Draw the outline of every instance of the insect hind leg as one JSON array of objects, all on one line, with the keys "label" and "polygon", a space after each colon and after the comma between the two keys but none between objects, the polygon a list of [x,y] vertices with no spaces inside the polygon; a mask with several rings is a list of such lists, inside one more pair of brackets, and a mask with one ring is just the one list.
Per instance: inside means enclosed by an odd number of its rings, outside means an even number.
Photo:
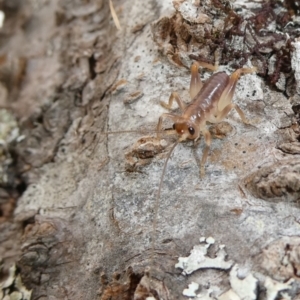
[{"label": "insect hind leg", "polygon": [[198,72],[199,67],[201,67],[206,68],[210,70],[215,71],[218,69],[218,64],[214,65],[204,62],[194,62],[191,67],[191,72],[190,91],[190,95],[191,99],[195,99],[193,98],[198,94],[201,89],[203,85]]},{"label": "insect hind leg", "polygon": [[218,103],[218,110],[221,111],[227,106],[231,103],[235,91],[236,85],[238,80],[242,74],[246,74],[256,72],[256,68],[241,68],[232,73],[229,79],[228,85],[227,85],[222,94]]},{"label": "insect hind leg", "polygon": [[242,68],[237,70],[230,76],[228,84],[224,90],[222,94],[218,103],[218,113],[216,117],[216,122],[220,122],[221,120],[225,118],[232,108],[235,108],[242,120],[245,124],[249,124],[249,122],[246,118],[243,112],[237,105],[232,103],[232,99],[234,94],[237,82],[241,75],[244,74],[256,72],[256,68]]},{"label": "insect hind leg", "polygon": [[248,124],[249,124],[249,122],[246,118],[243,112],[238,105],[234,104],[235,103],[231,103],[227,105],[223,110],[219,112],[215,119],[215,122],[213,123],[217,123],[223,120],[227,115],[233,108],[236,110],[243,122],[243,123]]}]

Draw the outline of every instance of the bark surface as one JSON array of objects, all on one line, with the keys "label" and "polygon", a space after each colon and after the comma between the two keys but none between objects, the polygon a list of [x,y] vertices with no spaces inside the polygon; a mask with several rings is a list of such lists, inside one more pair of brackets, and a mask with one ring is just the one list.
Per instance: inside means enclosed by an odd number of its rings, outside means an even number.
[{"label": "bark surface", "polygon": [[[19,197],[15,210],[2,220],[0,254],[3,258],[4,272],[13,262],[17,263],[25,286],[33,290],[32,299],[145,299],[151,296],[157,299],[187,299],[182,293],[192,281],[199,283],[198,299],[274,299],[285,294],[292,299],[299,297],[300,255],[299,225],[300,169],[299,131],[297,120],[299,111],[297,46],[300,41],[294,39],[288,44],[276,31],[282,19],[277,18],[268,29],[274,35],[261,36],[259,41],[254,33],[264,27],[264,20],[257,17],[266,12],[267,19],[273,16],[260,2],[247,6],[237,0],[229,7],[218,1],[113,1],[122,29],[118,31],[113,22],[108,1],[26,0],[9,7],[2,0],[7,19],[1,34],[1,60],[0,71],[3,89],[1,106],[9,106],[18,121],[21,138],[15,140],[11,145],[13,155],[12,181],[4,184],[2,204]],[[220,69],[230,73],[241,64],[258,67],[258,74],[247,74],[239,80],[234,100],[243,110],[253,126],[244,126],[236,112],[231,112],[225,121],[209,128],[214,137],[206,168],[206,177],[200,180],[197,162],[204,148],[203,138],[195,149],[189,142],[177,145],[168,163],[159,200],[157,194],[165,158],[175,138],[165,136],[161,141],[148,131],[155,130],[159,115],[167,111],[158,104],[168,99],[172,91],[177,91],[188,103],[189,67],[194,58],[205,59],[213,63],[215,52],[220,61]],[[177,257],[187,257],[196,244],[199,269],[186,277],[183,273],[194,263],[193,258],[179,266]],[[277,13],[290,13],[295,7],[287,0]],[[205,81],[211,72],[201,71],[201,76]],[[227,37],[232,39],[233,50],[225,43]],[[247,43],[248,55],[243,52],[242,43]],[[7,185],[17,192],[7,195]],[[276,50],[286,46],[288,54]],[[293,27],[296,31],[299,22],[295,18]],[[281,69],[289,59],[290,68]],[[222,36],[223,29],[228,31],[228,36]],[[172,124],[165,123],[165,128],[171,128]]]}]

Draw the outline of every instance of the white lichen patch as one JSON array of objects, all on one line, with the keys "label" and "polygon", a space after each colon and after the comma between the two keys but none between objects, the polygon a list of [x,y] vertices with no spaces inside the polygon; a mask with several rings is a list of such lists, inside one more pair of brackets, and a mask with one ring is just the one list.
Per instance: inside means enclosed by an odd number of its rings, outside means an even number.
[{"label": "white lichen patch", "polygon": [[[224,245],[219,246],[215,259],[207,258],[207,252],[211,245],[215,243],[215,241],[212,237],[206,238],[201,236],[200,241],[201,244],[194,247],[189,257],[180,257],[178,262],[175,267],[183,268],[183,275],[190,274],[196,270],[205,268],[220,269],[230,268],[233,265],[229,275],[230,288],[225,291],[220,293],[221,287],[213,286],[209,283],[209,288],[204,288],[205,284],[201,284],[193,282],[183,291],[183,295],[195,300],[253,300],[258,299],[259,293],[258,285],[260,281],[260,286],[264,286],[265,290],[265,295],[263,299],[268,300],[273,300],[277,299],[288,300],[297,299],[293,297],[295,294],[295,286],[292,286],[297,283],[292,277],[285,283],[273,279],[260,273],[256,273],[256,277],[249,271],[247,267],[241,267],[237,264],[233,264],[232,260],[225,262],[224,257],[225,259],[226,254],[224,250]],[[202,279],[198,277],[197,281]]]},{"label": "white lichen patch", "polygon": [[230,289],[218,297],[218,300],[243,300],[241,299],[253,300],[257,299],[257,292],[258,280],[250,273],[244,278],[243,279],[239,278],[239,268],[237,264],[235,264],[230,273],[230,277],[229,279],[231,287],[231,289]]},{"label": "white lichen patch", "polygon": [[300,94],[300,38],[299,38],[293,43],[292,43],[294,50],[292,54],[292,58],[291,63],[293,71],[294,69],[294,74],[297,86],[297,93]]},{"label": "white lichen patch", "polygon": [[280,293],[280,299],[289,299],[289,295],[285,293],[281,293],[282,291],[286,291],[291,289],[294,281],[293,279],[290,279],[288,282],[284,283],[279,282],[274,280],[269,277],[266,277],[264,285],[266,289],[266,300],[276,300]]},{"label": "white lichen patch", "polygon": [[257,297],[256,291],[257,289],[258,280],[250,273],[243,279],[238,278],[238,266],[236,263],[232,269],[230,273],[230,282],[232,289],[239,297],[241,299],[255,300]]},{"label": "white lichen patch", "polygon": [[[210,258],[207,254],[208,248],[211,246],[212,238],[207,238],[204,243],[193,247],[190,256],[186,257],[179,257],[179,262],[175,266],[176,268],[180,268],[184,271],[182,273],[185,275],[190,274],[197,270],[202,269],[210,268],[217,269],[226,270],[230,269],[233,264],[233,261],[224,261],[227,255],[224,245],[219,246],[218,250],[216,253],[214,258]],[[201,241],[204,239],[200,239]]]},{"label": "white lichen patch", "polygon": [[192,283],[188,285],[188,288],[183,290],[183,295],[189,297],[196,297],[196,292],[199,288],[199,284],[198,284],[194,282],[192,282]]},{"label": "white lichen patch", "polygon": [[206,239],[206,243],[211,245],[215,243],[215,239],[211,237],[209,237]]}]

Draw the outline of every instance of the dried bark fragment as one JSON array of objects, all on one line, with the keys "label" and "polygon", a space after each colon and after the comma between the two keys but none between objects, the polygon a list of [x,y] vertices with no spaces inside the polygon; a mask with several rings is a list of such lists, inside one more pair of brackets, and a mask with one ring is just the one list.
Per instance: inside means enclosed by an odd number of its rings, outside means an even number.
[{"label": "dried bark fragment", "polygon": [[143,275],[141,274],[134,273],[130,266],[123,274],[118,273],[114,273],[112,281],[109,283],[107,278],[105,274],[101,274],[101,282],[102,286],[99,292],[101,296],[100,300],[108,300],[121,299],[128,300],[132,299],[137,286],[141,279]]},{"label": "dried bark fragment", "polygon": [[134,273],[130,266],[123,274],[118,273],[114,273],[113,278],[111,283],[109,283],[104,273],[101,276],[101,280],[102,286],[100,292],[101,296],[100,300],[115,300],[119,299],[130,300],[135,299],[133,300],[160,299],[169,299],[169,292],[162,281],[150,277],[148,267],[145,271],[145,274]]},{"label": "dried bark fragment", "polygon": [[286,153],[293,154],[300,154],[300,143],[298,142],[292,142],[290,143],[284,143],[278,146],[279,149]]},{"label": "dried bark fragment", "polygon": [[164,282],[150,276],[148,267],[147,269],[146,267],[145,273],[138,285],[134,294],[134,300],[139,300],[156,299],[158,300],[161,299],[171,300],[169,291],[165,285]]},{"label": "dried bark fragment", "polygon": [[258,265],[260,270],[267,275],[276,280],[283,281],[285,282],[292,278],[296,279],[300,277],[300,238],[295,236],[293,237],[284,237],[273,242],[263,249],[261,254],[256,257],[256,261]]},{"label": "dried bark fragment", "polygon": [[248,190],[256,197],[269,201],[276,202],[298,202],[300,198],[300,162],[299,158],[294,160],[284,160],[280,161],[268,166],[264,167],[248,176],[245,180],[245,185]]},{"label": "dried bark fragment", "polygon": [[126,170],[130,172],[136,171],[141,167],[146,165],[150,163],[153,158],[154,157],[165,149],[166,145],[164,142],[160,140],[155,137],[143,137],[138,140],[133,146],[131,150],[126,153],[125,156],[126,161],[125,166]]},{"label": "dried bark fragment", "polygon": [[233,131],[233,129],[232,125],[225,121],[214,125],[209,128],[210,133],[216,138],[218,138],[222,139],[226,137],[228,135]]},{"label": "dried bark fragment", "polygon": [[0,298],[4,300],[30,300],[31,298],[32,291],[27,290],[25,286],[23,285],[21,277],[15,265],[14,264],[11,268],[10,266],[8,278],[4,281],[0,283]]},{"label": "dried bark fragment", "polygon": [[139,99],[144,95],[142,91],[136,91],[131,93],[123,100],[124,104],[131,104]]}]

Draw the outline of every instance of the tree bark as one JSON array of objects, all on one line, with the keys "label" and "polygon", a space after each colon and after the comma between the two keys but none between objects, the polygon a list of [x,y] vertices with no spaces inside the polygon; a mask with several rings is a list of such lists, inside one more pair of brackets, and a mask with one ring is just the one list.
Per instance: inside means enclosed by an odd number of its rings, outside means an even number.
[{"label": "tree bark", "polygon": [[[113,1],[122,29],[118,32],[112,19],[108,1],[24,1],[8,18],[5,29],[10,28],[8,42],[2,45],[2,53],[12,61],[25,61],[25,67],[11,73],[13,78],[21,76],[19,88],[8,94],[7,101],[16,115],[24,139],[16,144],[17,161],[16,169],[27,188],[18,201],[11,224],[15,226],[16,251],[12,259],[5,259],[6,264],[17,261],[24,284],[33,291],[32,299],[145,299],[151,296],[157,299],[188,299],[181,294],[193,280],[199,285],[199,299],[273,299],[284,290],[294,300],[299,294],[300,254],[299,231],[299,199],[300,189],[299,130],[295,114],[298,103],[297,84],[291,71],[298,75],[299,67],[290,63],[296,55],[297,41],[289,31],[292,41],[280,46],[289,50],[290,69],[279,69],[279,57],[283,66],[287,57],[274,50],[284,39],[272,29],[274,41],[256,40],[256,26],[267,26],[258,18],[265,10],[268,18],[272,17],[271,8],[258,3],[254,8],[235,1],[229,7],[218,1]],[[168,163],[159,198],[157,197],[165,159],[175,138],[165,135],[161,141],[150,131],[155,131],[159,116],[166,111],[159,103],[168,99],[172,91],[176,91],[189,103],[190,64],[196,56],[214,63],[214,53],[220,61],[220,70],[232,73],[237,62],[258,67],[258,74],[247,74],[239,80],[234,99],[245,113],[253,126],[244,126],[236,112],[231,112],[225,122],[210,127],[213,140],[204,178],[200,180],[197,162],[204,146],[203,139],[197,149],[190,143],[179,143]],[[194,259],[175,267],[179,257],[187,257],[195,244],[205,263],[189,276],[184,276]],[[295,8],[286,1],[279,12],[288,13]],[[245,40],[250,50],[246,56],[239,47]],[[223,45],[231,37],[234,51]],[[209,71],[200,71],[204,80],[211,76]],[[275,25],[285,28],[276,18]],[[221,38],[221,29],[229,33]],[[164,123],[165,128],[171,128],[172,124]],[[286,284],[280,291],[279,284]],[[275,55],[273,66],[270,59]]]}]

